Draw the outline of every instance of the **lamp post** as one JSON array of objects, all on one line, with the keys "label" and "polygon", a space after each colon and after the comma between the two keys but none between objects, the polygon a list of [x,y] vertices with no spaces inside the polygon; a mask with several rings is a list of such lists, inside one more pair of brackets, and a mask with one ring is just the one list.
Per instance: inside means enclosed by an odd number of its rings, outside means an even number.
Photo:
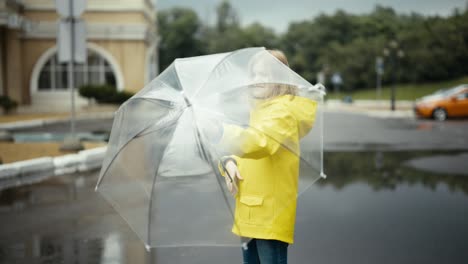
[{"label": "lamp post", "polygon": [[380,100],[381,94],[381,84],[382,76],[384,72],[384,61],[382,57],[381,56],[377,56],[376,59],[376,81],[376,99],[379,100]]},{"label": "lamp post", "polygon": [[75,128],[75,100],[74,63],[84,63],[86,60],[86,35],[85,22],[79,18],[86,8],[87,0],[57,0],[55,1],[57,12],[61,18],[59,18],[57,39],[58,55],[58,59],[60,63],[67,63],[68,69],[68,86],[71,96],[71,101],[70,134],[66,136],[60,150],[75,151],[83,149],[83,146],[78,137],[77,139]]},{"label": "lamp post", "polygon": [[395,109],[396,86],[397,80],[399,59],[403,58],[404,56],[404,52],[399,47],[399,43],[395,40],[391,40],[387,46],[383,51],[384,56],[389,59],[390,63],[393,67],[392,77],[393,81],[393,84],[391,90],[391,110],[394,111]]}]

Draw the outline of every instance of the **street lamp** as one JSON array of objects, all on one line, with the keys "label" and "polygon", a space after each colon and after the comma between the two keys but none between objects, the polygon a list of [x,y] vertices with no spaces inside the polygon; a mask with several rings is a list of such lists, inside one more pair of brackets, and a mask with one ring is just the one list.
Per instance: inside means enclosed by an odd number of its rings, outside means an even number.
[{"label": "street lamp", "polygon": [[384,71],[384,60],[381,56],[377,56],[376,59],[375,72],[376,70],[376,99],[379,100],[380,100],[381,92],[381,81]]},{"label": "street lamp", "polygon": [[384,48],[383,53],[384,57],[388,58],[390,62],[390,66],[391,64],[393,66],[393,70],[392,75],[393,83],[391,91],[391,110],[394,111],[395,109],[396,86],[397,80],[398,69],[399,63],[399,59],[403,58],[404,54],[403,50],[400,49],[399,44],[396,40],[391,40],[387,46],[388,47]]},{"label": "street lamp", "polygon": [[58,59],[60,63],[68,63],[68,86],[70,90],[71,98],[70,134],[66,136],[63,143],[60,148],[62,150],[70,150],[75,151],[84,149],[75,132],[75,100],[74,63],[84,63],[86,60],[86,27],[84,22],[79,18],[86,9],[86,0],[57,0],[55,1],[57,12],[60,16],[57,38]]}]

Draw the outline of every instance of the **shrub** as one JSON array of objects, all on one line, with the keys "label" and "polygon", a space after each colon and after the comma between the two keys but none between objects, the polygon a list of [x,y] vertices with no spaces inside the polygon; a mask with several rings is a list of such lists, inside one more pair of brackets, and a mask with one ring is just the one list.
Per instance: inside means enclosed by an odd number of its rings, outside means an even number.
[{"label": "shrub", "polygon": [[130,98],[134,94],[129,92],[123,91],[117,91],[115,87],[110,85],[86,85],[79,88],[79,93],[80,95],[89,99],[93,98],[99,103],[104,103],[121,104]]},{"label": "shrub", "polygon": [[95,91],[95,98],[97,102],[102,103],[113,103],[113,100],[117,92],[116,88],[113,86],[105,85],[101,85],[103,86],[98,86],[96,90]]},{"label": "shrub", "polygon": [[16,108],[18,104],[16,104],[18,103],[7,96],[0,96],[0,105],[4,111],[4,113],[9,113],[11,110]]},{"label": "shrub", "polygon": [[81,96],[87,98],[87,99],[91,99],[95,97],[94,96],[95,86],[89,85],[85,85],[80,87],[79,87],[78,91]]},{"label": "shrub", "polygon": [[111,100],[113,104],[114,103],[121,104],[131,98],[134,94],[130,92],[124,91],[117,91],[113,96]]}]

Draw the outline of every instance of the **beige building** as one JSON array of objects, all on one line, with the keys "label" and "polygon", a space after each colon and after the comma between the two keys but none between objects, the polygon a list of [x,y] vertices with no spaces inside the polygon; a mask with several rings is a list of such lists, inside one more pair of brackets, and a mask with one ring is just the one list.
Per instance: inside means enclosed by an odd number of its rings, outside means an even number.
[{"label": "beige building", "polygon": [[[23,105],[30,105],[37,109],[49,110],[54,109],[65,109],[70,103],[70,93],[67,87],[67,65],[59,63],[57,59],[57,48],[56,44],[58,15],[55,8],[55,0],[0,0],[0,95],[6,95]],[[156,11],[153,0],[88,0],[86,10],[82,16],[86,23],[87,33],[87,63],[75,66],[75,88],[85,84],[108,84],[115,85],[118,90],[125,90],[135,92],[140,89],[157,74],[157,44]],[[87,103],[83,98],[78,98],[78,105]]]}]

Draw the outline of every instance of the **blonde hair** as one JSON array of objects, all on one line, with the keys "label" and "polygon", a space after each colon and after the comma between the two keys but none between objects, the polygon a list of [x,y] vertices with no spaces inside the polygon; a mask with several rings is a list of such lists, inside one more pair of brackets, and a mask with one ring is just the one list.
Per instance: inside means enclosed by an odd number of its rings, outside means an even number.
[{"label": "blonde hair", "polygon": [[289,67],[289,64],[286,56],[282,51],[275,49],[273,50],[267,50],[268,52],[284,64]]},{"label": "blonde hair", "polygon": [[[297,87],[293,85],[283,84],[274,84],[272,88],[271,92],[268,97],[270,98],[280,96],[286,95],[290,95],[294,96],[298,94],[298,89]],[[289,67],[289,64],[286,55],[281,51],[276,49],[272,50],[268,49],[267,51],[286,66]]]}]

